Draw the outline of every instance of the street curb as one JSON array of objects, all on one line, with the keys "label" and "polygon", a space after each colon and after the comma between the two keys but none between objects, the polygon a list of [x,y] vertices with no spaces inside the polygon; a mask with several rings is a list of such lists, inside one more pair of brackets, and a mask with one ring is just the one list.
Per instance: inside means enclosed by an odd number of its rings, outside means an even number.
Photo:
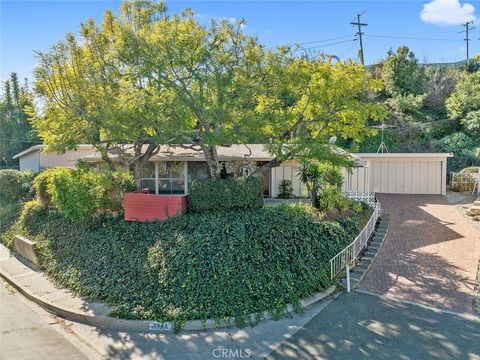
[{"label": "street curb", "polygon": [[443,309],[428,305],[409,300],[400,299],[393,296],[384,295],[375,293],[370,291],[359,289],[355,289],[354,291],[368,295],[377,297],[385,300],[389,300],[400,303],[407,304],[420,307],[427,310],[430,310],[437,313],[443,313],[447,314],[468,320],[475,321],[480,323],[480,317],[473,314],[463,313],[453,311],[445,309]]},{"label": "street curb", "polygon": [[[142,320],[132,320],[122,319],[101,315],[92,315],[75,311],[55,304],[52,302],[34,294],[28,289],[17,283],[15,279],[0,268],[0,276],[18,291],[28,299],[32,301],[51,313],[67,320],[97,327],[105,327],[121,331],[129,332],[148,333],[174,333],[174,329],[171,323],[162,323],[154,321]],[[180,331],[185,332],[200,332],[211,329],[231,328],[235,326],[235,319],[231,318],[220,322],[210,319],[205,321],[199,320],[186,321],[182,326]],[[308,298],[300,300],[301,307],[304,308],[318,302],[331,295],[336,290],[336,286],[334,285],[322,292],[318,292]],[[260,320],[258,314],[252,314],[248,317],[252,322],[268,320],[274,318],[267,312],[260,314]],[[287,305],[287,313],[291,314],[295,312],[293,305]]]}]

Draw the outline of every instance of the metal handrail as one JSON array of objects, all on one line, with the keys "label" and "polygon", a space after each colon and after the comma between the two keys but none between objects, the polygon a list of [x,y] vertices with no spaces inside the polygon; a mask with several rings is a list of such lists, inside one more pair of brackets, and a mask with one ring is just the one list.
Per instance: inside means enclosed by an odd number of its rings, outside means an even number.
[{"label": "metal handrail", "polygon": [[[366,203],[373,208],[373,212],[369,220],[366,225],[354,241],[347,246],[330,260],[331,279],[332,279],[341,272],[344,268],[349,266],[358,256],[367,244],[368,240],[375,229],[376,223],[381,213],[381,206],[380,202],[376,201],[374,203],[368,202]],[[370,193],[356,193],[355,196],[348,196],[356,200],[362,201],[362,198],[367,198],[371,199],[374,194]]]}]

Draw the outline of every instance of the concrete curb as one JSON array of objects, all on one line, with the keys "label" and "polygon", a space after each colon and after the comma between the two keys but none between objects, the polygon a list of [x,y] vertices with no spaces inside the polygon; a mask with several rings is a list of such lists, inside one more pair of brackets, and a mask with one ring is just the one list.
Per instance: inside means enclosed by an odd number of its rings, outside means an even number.
[{"label": "concrete curb", "polygon": [[[18,283],[15,279],[0,268],[0,276],[18,291],[28,299],[34,302],[50,312],[67,320],[97,327],[105,327],[121,331],[129,332],[148,333],[174,333],[174,329],[172,324],[168,322],[162,323],[154,321],[142,320],[132,320],[122,319],[101,315],[93,315],[69,309],[58,305],[35,294],[31,291]],[[235,319],[231,318],[220,322],[210,319],[205,321],[199,320],[186,321],[182,326],[180,330],[190,332],[200,332],[211,329],[231,328],[235,326]],[[303,309],[331,295],[336,290],[336,286],[334,285],[322,292],[318,292],[308,298],[300,300],[300,304]],[[260,317],[259,322],[273,318],[268,312],[264,312]],[[252,314],[248,317],[253,321],[258,320],[259,314]],[[294,309],[292,305],[287,305],[287,312],[290,314],[294,313]]]},{"label": "concrete curb", "polygon": [[375,296],[382,299],[393,301],[400,303],[413,305],[416,306],[439,313],[443,313],[458,317],[469,320],[479,322],[480,324],[480,316],[476,316],[475,314],[461,313],[445,309],[443,309],[408,300],[401,299],[391,296],[380,294],[375,293],[367,290],[355,289],[355,291],[361,293],[372,296]]}]

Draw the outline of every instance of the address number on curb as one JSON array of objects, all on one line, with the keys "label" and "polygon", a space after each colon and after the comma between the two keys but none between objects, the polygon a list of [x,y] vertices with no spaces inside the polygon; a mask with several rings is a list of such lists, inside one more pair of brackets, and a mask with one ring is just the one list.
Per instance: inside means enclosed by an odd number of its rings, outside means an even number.
[{"label": "address number on curb", "polygon": [[172,324],[169,322],[159,323],[161,322],[150,321],[149,324],[149,330],[154,331],[170,331],[172,328]]}]

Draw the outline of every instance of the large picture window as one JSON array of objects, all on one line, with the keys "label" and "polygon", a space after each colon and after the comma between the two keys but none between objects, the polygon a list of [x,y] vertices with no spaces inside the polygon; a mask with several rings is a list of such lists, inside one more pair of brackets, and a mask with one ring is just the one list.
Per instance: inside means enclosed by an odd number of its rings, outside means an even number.
[{"label": "large picture window", "polygon": [[[167,162],[157,162],[158,174],[158,194],[184,194],[185,192],[184,162],[165,161]],[[141,185],[142,189],[148,188],[152,194],[155,194],[157,189],[155,181],[156,180],[155,171],[155,162],[147,162],[142,169]]]},{"label": "large picture window", "polygon": [[185,190],[184,163],[180,162],[166,161],[168,162],[158,162],[158,173],[159,171],[158,179],[159,177],[158,184],[159,194],[184,194]]}]

